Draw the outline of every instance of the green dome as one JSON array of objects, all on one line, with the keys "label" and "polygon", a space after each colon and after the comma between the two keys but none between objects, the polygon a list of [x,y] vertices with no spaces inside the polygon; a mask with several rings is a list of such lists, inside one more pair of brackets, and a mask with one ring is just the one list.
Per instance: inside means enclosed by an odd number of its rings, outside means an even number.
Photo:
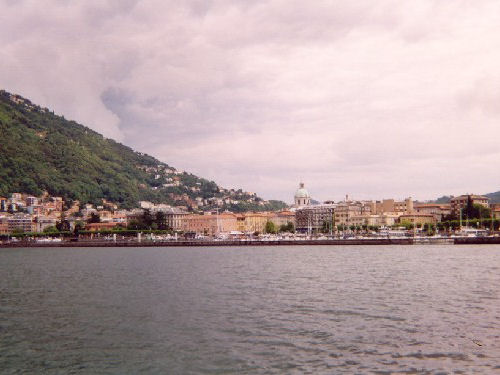
[{"label": "green dome", "polygon": [[307,190],[304,188],[304,184],[302,183],[301,182],[298,190],[297,190],[295,194],[295,198],[310,198],[310,196]]}]

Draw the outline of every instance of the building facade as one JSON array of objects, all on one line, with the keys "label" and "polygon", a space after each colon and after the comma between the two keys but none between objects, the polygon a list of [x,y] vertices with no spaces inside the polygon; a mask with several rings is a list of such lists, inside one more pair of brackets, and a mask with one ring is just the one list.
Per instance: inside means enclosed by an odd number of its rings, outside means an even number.
[{"label": "building facade", "polygon": [[412,197],[406,199],[403,201],[396,201],[393,199],[383,199],[385,200],[375,202],[375,212],[372,211],[372,214],[396,213],[400,214],[409,213],[413,212],[414,209]]},{"label": "building facade", "polygon": [[311,199],[309,193],[305,188],[305,186],[303,182],[302,181],[299,185],[299,189],[295,192],[294,199],[295,207],[301,207],[310,205],[311,201]]},{"label": "building facade", "polygon": [[232,213],[224,213],[220,214],[188,215],[183,218],[183,232],[194,233],[201,235],[215,236],[221,233],[228,233],[232,231],[237,231],[237,216]]},{"label": "building facade", "polygon": [[470,197],[472,204],[479,204],[487,208],[489,207],[489,198],[484,196],[469,194],[463,195],[457,197],[453,197],[450,201],[451,211],[454,215],[458,217],[460,215],[460,211],[467,206],[467,203]]},{"label": "building facade", "polygon": [[300,208],[296,210],[296,231],[302,233],[316,233],[322,230],[326,227],[334,229],[335,221],[335,204],[322,204],[320,205],[313,205]]},{"label": "building facade", "polygon": [[2,234],[6,234],[10,233],[9,230],[8,221],[8,217],[6,216],[0,216],[0,235]]},{"label": "building facade", "polygon": [[267,213],[262,213],[248,212],[243,214],[244,216],[244,228],[243,232],[251,233],[258,232],[264,234],[267,221],[269,221],[269,217]]},{"label": "building facade", "polygon": [[167,227],[172,229],[175,231],[179,231],[183,230],[183,224],[184,220],[189,214],[189,213],[183,210],[173,207],[163,211],[165,215],[165,219]]},{"label": "building facade", "polygon": [[10,233],[15,231],[26,232],[24,233],[31,232],[36,232],[36,225],[33,221],[32,215],[19,213],[12,215],[8,218],[8,229]]},{"label": "building facade", "polygon": [[405,214],[400,216],[399,218],[399,222],[402,223],[409,223],[417,225],[430,224],[435,224],[437,221],[433,214],[415,213],[411,213],[413,214]]},{"label": "building facade", "polygon": [[278,228],[289,223],[292,223],[295,228],[296,226],[296,214],[295,212],[287,211],[282,211],[280,212],[273,212],[269,214],[269,221],[273,222]]},{"label": "building facade", "polygon": [[414,206],[415,213],[425,214],[429,214],[433,215],[436,221],[442,221],[443,218],[451,213],[451,208],[450,204],[436,204],[420,203],[416,203]]}]

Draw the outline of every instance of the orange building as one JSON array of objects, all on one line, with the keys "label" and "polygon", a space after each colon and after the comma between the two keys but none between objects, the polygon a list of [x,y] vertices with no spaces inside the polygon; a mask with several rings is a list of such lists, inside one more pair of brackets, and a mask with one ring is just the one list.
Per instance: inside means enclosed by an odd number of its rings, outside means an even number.
[{"label": "orange building", "polygon": [[489,207],[489,198],[485,196],[475,195],[471,194],[467,194],[452,198],[450,202],[451,210],[456,216],[460,216],[460,210],[466,207],[470,197],[472,204],[479,204],[487,208]]},{"label": "orange building", "polygon": [[491,206],[491,210],[493,218],[498,219],[500,219],[500,204],[496,203],[498,204],[492,204]]},{"label": "orange building", "polygon": [[0,211],[7,211],[7,198],[3,197],[0,197]]},{"label": "orange building", "polygon": [[7,216],[0,216],[0,234],[7,234],[9,233],[8,218]]},{"label": "orange building", "polygon": [[401,223],[406,222],[406,223],[419,224],[435,224],[437,220],[436,219],[433,214],[413,213],[411,214],[406,214],[399,216],[399,220]]},{"label": "orange building", "polygon": [[281,211],[279,212],[273,212],[269,213],[269,221],[273,222],[278,228],[283,225],[287,225],[288,223],[292,223],[295,227],[296,223],[295,216],[295,212],[287,211]]},{"label": "orange building", "polygon": [[269,216],[268,213],[260,213],[248,212],[244,214],[244,232],[250,232],[252,233],[257,232],[264,233],[265,231],[266,224],[269,220]]},{"label": "orange building", "polygon": [[8,217],[8,229],[10,233],[11,233],[17,230],[24,232],[32,232],[36,231],[36,224],[33,220],[32,216],[28,214],[17,213]]},{"label": "orange building", "polygon": [[426,214],[430,214],[434,216],[437,221],[442,221],[443,216],[451,214],[451,208],[450,204],[446,204],[414,203],[414,209],[416,213]]},{"label": "orange building", "polygon": [[226,233],[238,230],[237,221],[237,215],[226,212],[221,214],[187,215],[183,220],[183,228],[184,232],[194,232],[194,233],[212,236],[222,233]]},{"label": "orange building", "polygon": [[110,222],[102,222],[98,223],[90,223],[85,226],[85,229],[89,231],[94,231],[111,230],[119,227],[123,227],[124,226],[120,223]]}]

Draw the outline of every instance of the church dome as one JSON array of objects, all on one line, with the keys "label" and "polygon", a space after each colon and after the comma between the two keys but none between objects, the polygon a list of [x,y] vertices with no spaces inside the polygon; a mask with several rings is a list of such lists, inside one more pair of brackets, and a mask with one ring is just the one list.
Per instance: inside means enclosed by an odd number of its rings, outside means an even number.
[{"label": "church dome", "polygon": [[304,188],[304,183],[300,183],[299,189],[297,190],[295,194],[295,198],[310,198],[308,191]]}]

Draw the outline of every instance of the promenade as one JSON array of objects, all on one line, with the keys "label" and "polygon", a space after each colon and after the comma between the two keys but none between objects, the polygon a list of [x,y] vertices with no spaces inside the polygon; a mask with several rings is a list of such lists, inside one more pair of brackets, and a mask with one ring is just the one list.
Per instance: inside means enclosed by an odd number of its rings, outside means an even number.
[{"label": "promenade", "polygon": [[310,240],[195,240],[159,241],[145,240],[141,241],[133,240],[125,241],[121,240],[117,241],[107,240],[91,240],[51,242],[21,241],[4,242],[0,244],[0,248],[49,247],[221,247],[260,246],[300,246],[335,245],[339,246],[358,245],[402,245],[425,244],[454,244],[458,245],[465,244],[500,244],[500,237],[477,237],[435,238],[417,237],[415,238],[388,238],[344,239]]}]

